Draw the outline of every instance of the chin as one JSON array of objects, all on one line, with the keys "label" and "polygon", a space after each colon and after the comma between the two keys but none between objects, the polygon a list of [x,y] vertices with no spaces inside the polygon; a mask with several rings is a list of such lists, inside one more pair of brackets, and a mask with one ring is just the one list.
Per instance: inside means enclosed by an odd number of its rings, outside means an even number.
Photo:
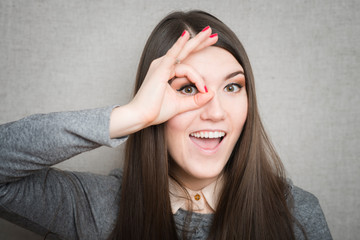
[{"label": "chin", "polygon": [[180,166],[176,163],[175,173],[179,180],[189,187],[193,183],[198,186],[201,185],[205,186],[216,180],[220,176],[223,171],[225,164],[226,166],[226,161],[217,162],[209,163],[209,159],[207,159],[206,163],[194,162],[195,160],[192,161],[187,164],[186,163],[182,166]]}]

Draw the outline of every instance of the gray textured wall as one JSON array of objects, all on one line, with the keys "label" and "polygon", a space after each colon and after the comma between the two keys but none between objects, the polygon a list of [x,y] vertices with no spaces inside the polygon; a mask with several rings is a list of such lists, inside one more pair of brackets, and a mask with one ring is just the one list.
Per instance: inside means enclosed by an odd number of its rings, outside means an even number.
[{"label": "gray textured wall", "polygon": [[[173,10],[203,9],[219,17],[235,31],[245,46],[253,65],[257,86],[260,109],[266,126],[283,160],[289,175],[297,185],[315,194],[319,199],[324,211],[334,239],[356,239],[360,234],[360,161],[360,146],[359,70],[360,4],[357,0],[339,1],[288,1],[284,0],[264,1],[172,1],[58,0],[22,0],[16,1],[0,0],[0,123],[15,120],[30,114],[57,111],[72,110],[127,103],[130,97],[137,64],[142,48],[151,30],[164,15]],[[62,164],[62,168],[106,173],[112,168],[120,166],[121,147],[115,150],[103,148],[81,155]],[[42,239],[7,222],[0,220],[0,239]]]}]

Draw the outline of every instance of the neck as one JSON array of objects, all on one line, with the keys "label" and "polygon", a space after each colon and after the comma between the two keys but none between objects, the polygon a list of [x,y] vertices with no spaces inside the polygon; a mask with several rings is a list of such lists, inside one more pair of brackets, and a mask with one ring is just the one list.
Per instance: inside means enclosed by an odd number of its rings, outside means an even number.
[{"label": "neck", "polygon": [[176,174],[174,174],[175,179],[180,182],[181,185],[193,191],[198,191],[204,188],[212,183],[218,179],[218,176],[213,177],[209,178],[202,178],[200,179],[195,177],[188,174],[184,171],[183,170],[181,171],[175,171]]}]

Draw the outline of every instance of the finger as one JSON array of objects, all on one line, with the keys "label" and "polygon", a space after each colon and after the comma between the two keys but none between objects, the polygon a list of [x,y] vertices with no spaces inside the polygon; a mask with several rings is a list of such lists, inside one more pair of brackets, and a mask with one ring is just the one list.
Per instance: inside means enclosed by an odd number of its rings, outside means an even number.
[{"label": "finger", "polygon": [[176,64],[175,69],[175,77],[186,77],[190,82],[194,83],[197,88],[200,91],[198,92],[206,93],[207,91],[204,80],[198,72],[190,66],[189,65],[181,64]]},{"label": "finger", "polygon": [[210,27],[207,27],[205,28],[193,38],[188,41],[187,42],[179,53],[177,57],[180,61],[184,59],[192,52],[201,44],[205,41],[210,37],[212,31]]},{"label": "finger", "polygon": [[214,44],[218,41],[218,34],[216,33],[213,34],[208,37],[210,38],[208,38],[196,47],[192,52],[193,53],[201,50],[202,49],[203,49]]},{"label": "finger", "polygon": [[214,94],[212,91],[207,92],[209,93],[199,93],[191,97],[185,96],[187,97],[182,96],[180,100],[178,101],[179,105],[179,111],[180,113],[196,109],[204,105],[208,102],[213,98]]},{"label": "finger", "polygon": [[176,60],[176,59],[181,51],[188,41],[190,37],[190,34],[187,32],[189,31],[184,30],[184,31],[182,34],[175,43],[167,52],[163,59],[164,63],[172,65],[175,64]]}]

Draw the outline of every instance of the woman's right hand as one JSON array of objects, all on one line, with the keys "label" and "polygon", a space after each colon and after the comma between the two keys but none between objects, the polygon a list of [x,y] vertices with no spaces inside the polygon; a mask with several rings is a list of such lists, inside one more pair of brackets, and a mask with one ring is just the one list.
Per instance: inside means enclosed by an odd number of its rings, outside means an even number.
[{"label": "woman's right hand", "polygon": [[[200,75],[191,67],[181,62],[192,53],[212,45],[218,40],[217,34],[211,35],[211,28],[207,27],[193,38],[189,40],[190,35],[186,30],[172,47],[168,51],[165,55],[153,61],[150,66],[146,76],[138,92],[131,102],[123,106],[114,109],[111,115],[110,126],[110,138],[116,138],[130,134],[149,126],[163,123],[180,113],[196,109],[202,106],[206,103],[213,97],[213,93],[207,91],[204,81]],[[199,92],[192,96],[185,96],[180,94],[170,86],[169,80],[178,77],[185,77],[196,86]]]}]

